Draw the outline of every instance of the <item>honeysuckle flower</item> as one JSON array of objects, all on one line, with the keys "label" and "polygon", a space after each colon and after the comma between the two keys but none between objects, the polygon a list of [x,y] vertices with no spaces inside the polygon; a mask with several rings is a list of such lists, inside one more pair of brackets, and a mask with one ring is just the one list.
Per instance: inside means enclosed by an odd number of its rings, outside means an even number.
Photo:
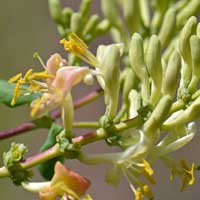
[{"label": "honeysuckle flower", "polygon": [[[28,70],[23,78],[21,73],[13,77],[8,81],[9,83],[16,82],[16,87],[15,85],[14,93],[11,105],[14,105],[15,101],[18,96],[23,95],[27,95],[34,92],[42,94],[39,97],[31,103],[31,116],[38,117],[46,113],[51,111],[64,103],[66,97],[69,96],[72,88],[74,86],[81,82],[81,81],[90,71],[88,67],[70,66],[65,66],[66,62],[59,54],[53,54],[48,60],[46,66],[44,65],[45,70],[41,72],[33,72],[33,70]],[[25,84],[29,86],[24,92],[22,87],[20,86]],[[21,90],[23,93],[21,94]]]},{"label": "honeysuckle flower", "polygon": [[[38,192],[41,200],[56,200],[58,196],[59,197],[63,197],[63,199],[75,200],[79,200],[83,199],[81,197],[85,194],[87,190],[90,185],[90,181],[85,177],[82,176],[66,167],[62,164],[59,162],[57,162],[54,169],[55,171],[51,181],[50,182],[34,183],[23,183],[22,186],[26,189],[33,192]],[[90,200],[91,199],[89,195],[88,195],[84,198]]]},{"label": "honeysuckle flower", "polygon": [[[154,171],[151,165],[155,160],[161,160],[172,172],[173,176],[177,175],[182,178],[182,182],[181,191],[185,189],[187,185],[192,185],[194,182],[194,162],[190,167],[184,162],[186,161],[176,162],[169,157],[170,153],[179,149],[186,145],[194,137],[196,130],[194,121],[186,126],[182,126],[176,127],[172,134],[170,133],[160,141],[154,144],[155,140],[148,136],[144,131],[135,129],[130,129],[130,133],[126,130],[125,138],[122,140],[125,144],[128,137],[127,145],[124,144],[125,150],[122,152],[116,153],[98,154],[90,155],[84,154],[80,157],[80,161],[89,164],[106,163],[110,163],[114,166],[106,172],[106,180],[109,184],[116,185],[120,182],[121,177],[124,175],[137,200],[141,200],[145,197],[149,199],[153,199],[153,194],[148,183],[147,185],[146,181],[152,184],[157,184],[153,177]],[[124,134],[122,131],[121,135],[122,139]]]}]

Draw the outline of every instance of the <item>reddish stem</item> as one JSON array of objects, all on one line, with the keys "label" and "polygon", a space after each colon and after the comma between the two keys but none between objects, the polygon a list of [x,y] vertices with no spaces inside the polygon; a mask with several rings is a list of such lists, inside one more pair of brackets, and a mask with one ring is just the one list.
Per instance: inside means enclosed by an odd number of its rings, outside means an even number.
[{"label": "reddish stem", "polygon": [[[0,131],[0,140],[8,138],[19,134],[33,130],[39,127],[33,122],[25,122],[27,123],[23,123],[13,128],[11,128],[6,130]],[[101,89],[97,89],[97,90],[91,92],[79,99],[74,102],[74,109],[77,109],[87,104],[88,104],[102,95],[102,91]],[[51,113],[51,116],[53,120],[54,120],[60,117],[61,115],[61,114],[60,110],[56,110]]]}]

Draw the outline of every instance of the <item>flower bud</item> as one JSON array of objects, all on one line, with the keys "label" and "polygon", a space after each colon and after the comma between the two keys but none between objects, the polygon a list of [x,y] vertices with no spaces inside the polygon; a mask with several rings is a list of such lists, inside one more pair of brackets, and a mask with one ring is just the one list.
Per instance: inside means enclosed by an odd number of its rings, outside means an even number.
[{"label": "flower bud", "polygon": [[49,5],[50,13],[54,21],[59,24],[62,24],[62,9],[60,4],[60,0],[49,0]]},{"label": "flower bud", "polygon": [[162,123],[165,119],[166,118],[172,103],[172,99],[171,96],[167,95],[164,95],[160,100],[155,108],[152,113],[148,120],[146,121],[143,127],[144,132],[148,134],[149,133],[155,133],[155,130],[159,128],[160,127]]},{"label": "flower bud", "polygon": [[70,27],[70,31],[75,33],[79,35],[81,34],[83,26],[82,21],[82,19],[80,13],[73,13],[71,17]]},{"label": "flower bud", "polygon": [[126,0],[122,1],[123,12],[124,18],[126,22],[128,28],[131,34],[135,33],[133,32],[138,32],[138,31],[140,27],[141,22],[140,21],[140,12],[138,0]]},{"label": "flower bud", "polygon": [[149,0],[139,0],[140,8],[141,17],[144,25],[147,27],[149,27],[150,23],[150,5]]},{"label": "flower bud", "polygon": [[161,93],[162,77],[163,71],[162,73],[161,55],[161,45],[159,39],[156,35],[152,35],[149,42],[149,46],[147,50],[146,57],[146,63],[148,71],[152,79],[153,84],[152,87],[151,98],[151,102],[154,102],[154,105],[160,97]]},{"label": "flower bud", "polygon": [[[120,63],[120,52],[119,48],[115,45],[110,45],[108,46],[101,46],[101,47],[98,51],[98,57],[100,57],[100,68],[99,66],[100,72],[101,72],[103,77],[103,81],[105,85],[103,88],[105,92],[105,104],[107,105],[106,112],[106,113],[110,119],[113,119],[117,111],[118,103],[118,99],[120,84],[120,71],[119,67]],[[100,85],[102,85],[102,81],[100,81]]]},{"label": "flower bud", "polygon": [[80,11],[81,17],[84,23],[88,20],[90,10],[91,4],[91,0],[82,0],[81,2]]},{"label": "flower bud", "polygon": [[[195,33],[197,24],[197,18],[193,16],[191,17],[190,17],[185,25],[182,30],[180,36],[179,45],[179,49],[182,56],[184,60],[188,65],[191,59],[190,48],[190,39],[191,35]],[[191,67],[190,65],[189,67]]]},{"label": "flower bud", "polygon": [[99,21],[100,20],[98,15],[95,15],[91,16],[89,20],[87,22],[84,28],[83,35],[92,34],[95,30],[96,27]]},{"label": "flower bud", "polygon": [[192,79],[188,87],[190,92],[192,93],[196,91],[198,82],[200,78],[200,38],[198,36],[194,35],[190,38],[191,58],[192,56],[192,69],[193,67]]},{"label": "flower bud", "polygon": [[194,15],[199,11],[200,7],[200,1],[198,0],[190,0],[186,6],[177,14],[177,26],[178,28],[182,27],[190,16]]},{"label": "flower bud", "polygon": [[197,36],[200,37],[200,23],[198,23],[196,33]]},{"label": "flower bud", "polygon": [[180,75],[181,63],[181,58],[178,52],[174,52],[170,57],[164,77],[162,85],[162,94],[166,95],[167,94],[171,96],[171,98],[173,98],[176,92],[177,88],[179,84]]},{"label": "flower bud", "polygon": [[137,90],[134,90],[134,89],[130,91],[129,96],[130,107],[129,108],[129,118],[133,118],[137,116],[138,115],[138,111],[141,107],[142,105],[140,93],[137,92]]},{"label": "flower bud", "polygon": [[103,20],[98,24],[97,25],[95,29],[94,35],[97,36],[101,35],[107,32],[110,28],[110,24],[109,20],[105,19]]},{"label": "flower bud", "polygon": [[164,17],[164,19],[162,24],[161,29],[159,33],[159,36],[161,43],[162,48],[166,47],[168,44],[170,40],[173,35],[175,26],[176,26],[176,12],[174,8],[169,8]]},{"label": "flower bud", "polygon": [[70,26],[71,17],[73,13],[73,10],[71,8],[67,7],[66,7],[62,10],[63,22],[64,27],[69,28]]},{"label": "flower bud", "polygon": [[142,38],[141,37],[138,33],[134,33],[136,34],[133,34],[130,46],[129,57],[131,65],[136,74],[140,80],[141,82],[141,91],[144,102],[148,102],[150,93],[149,79],[148,74],[145,63],[144,59],[143,42]]},{"label": "flower bud", "polygon": [[111,24],[117,28],[121,28],[122,23],[117,7],[117,1],[115,0],[101,0],[101,5],[102,11],[105,16],[110,22]]}]

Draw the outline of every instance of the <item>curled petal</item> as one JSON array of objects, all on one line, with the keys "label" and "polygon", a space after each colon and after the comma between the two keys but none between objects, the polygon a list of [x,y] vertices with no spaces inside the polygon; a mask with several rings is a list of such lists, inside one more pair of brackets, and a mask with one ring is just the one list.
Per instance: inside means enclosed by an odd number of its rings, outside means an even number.
[{"label": "curled petal", "polygon": [[51,57],[47,60],[46,67],[47,72],[51,74],[56,75],[56,73],[59,68],[62,64],[67,64],[66,60],[64,60],[58,53],[54,53],[56,54],[51,55]]},{"label": "curled petal", "polygon": [[51,186],[53,186],[60,182],[66,183],[65,184],[66,186],[73,191],[79,196],[80,196],[84,195],[86,191],[90,185],[90,181],[85,177],[81,176],[77,173],[73,171],[68,168],[67,168],[59,162],[57,162],[55,166],[55,173],[52,179]]},{"label": "curled petal", "polygon": [[87,67],[63,67],[59,69],[56,74],[56,77],[52,83],[52,87],[58,88],[58,89],[62,90],[63,96],[63,97],[67,95],[68,92],[70,92],[71,88],[75,85],[81,82],[81,81],[85,76],[85,75],[89,73],[89,68]]}]

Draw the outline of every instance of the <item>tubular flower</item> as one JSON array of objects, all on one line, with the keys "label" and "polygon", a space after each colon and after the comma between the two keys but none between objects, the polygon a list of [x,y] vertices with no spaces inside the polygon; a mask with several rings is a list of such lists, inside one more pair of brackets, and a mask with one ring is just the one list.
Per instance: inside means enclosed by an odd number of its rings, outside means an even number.
[{"label": "tubular flower", "polygon": [[[159,140],[156,144],[151,142],[152,138],[147,136],[145,132],[137,129],[133,130],[130,129],[130,133],[126,132],[123,142],[128,143],[125,150],[123,152],[103,154],[97,154],[91,155],[83,154],[79,160],[88,164],[105,163],[110,163],[114,166],[106,172],[106,180],[109,184],[116,185],[120,182],[122,174],[128,182],[130,187],[134,194],[136,200],[141,200],[145,197],[150,200],[153,199],[153,194],[149,186],[146,182],[148,182],[153,185],[157,182],[153,179],[154,171],[151,166],[151,165],[156,159],[160,160],[172,171],[171,178],[172,180],[175,174],[182,177],[182,183],[181,192],[185,189],[187,185],[192,185],[194,182],[194,171],[195,167],[193,162],[190,167],[183,161],[177,162],[169,158],[168,154],[181,148],[188,143],[195,134],[195,124],[192,122],[186,126],[177,128],[177,129],[173,134],[169,134],[160,141]],[[122,132],[121,136],[124,137],[124,132]]]},{"label": "tubular flower", "polygon": [[[76,85],[89,73],[89,67],[64,66],[67,62],[58,54],[54,54],[47,60],[46,67],[44,64],[43,66],[45,70],[41,72],[35,72],[31,69],[27,71],[23,78],[21,73],[13,77],[8,81],[9,83],[16,82],[16,84],[11,105],[14,105],[18,96],[23,95],[28,95],[31,93],[38,93],[42,95],[31,103],[31,116],[35,117],[39,117],[47,112],[51,111],[59,106],[62,106],[66,96],[71,92],[72,87]],[[25,84],[29,87],[24,89],[24,88],[21,86]],[[23,91],[23,93],[20,92]]]},{"label": "tubular flower", "polygon": [[64,39],[60,40],[60,44],[63,44],[66,51],[69,51],[73,53],[78,57],[85,61],[93,66],[98,67],[99,65],[99,63],[95,56],[88,50],[88,46],[84,43],[84,41],[79,38],[75,33],[71,33],[69,36],[69,40]]},{"label": "tubular flower", "polygon": [[[81,197],[85,194],[87,190],[90,185],[90,181],[86,178],[71,170],[59,162],[57,162],[54,169],[55,171],[51,181],[50,182],[34,183],[23,183],[23,187],[28,190],[34,192],[39,192],[39,196],[41,200],[56,200],[58,196],[59,197],[63,197],[63,199],[77,200],[81,200],[82,198]],[[84,199],[91,199],[91,198],[88,194]]]}]

